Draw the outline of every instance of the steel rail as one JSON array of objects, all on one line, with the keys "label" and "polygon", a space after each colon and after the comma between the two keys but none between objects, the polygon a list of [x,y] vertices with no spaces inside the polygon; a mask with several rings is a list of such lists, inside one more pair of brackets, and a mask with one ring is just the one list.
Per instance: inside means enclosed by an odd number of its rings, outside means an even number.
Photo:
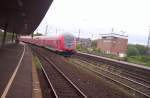
[{"label": "steel rail", "polygon": [[[56,91],[53,86],[49,78],[48,77],[48,76],[43,66],[39,60],[40,66],[42,69],[43,74],[44,72],[44,76],[45,76],[48,83],[53,92],[54,96],[51,97],[59,98],[56,92]],[[32,52],[35,52],[36,56],[38,55],[37,51],[35,50],[34,49],[32,46],[29,47],[33,48],[31,49],[35,51]]]},{"label": "steel rail", "polygon": [[[114,69],[118,68],[123,71],[127,71],[125,72],[128,73],[131,75],[136,75],[135,79],[137,79],[144,82],[148,84],[150,83],[149,80],[150,82],[150,76],[149,78],[150,74],[150,68],[148,67],[143,66],[136,64],[129,63],[122,61],[120,61],[104,57],[100,56],[93,55],[85,53],[77,52],[77,55],[76,56],[81,58],[85,60],[86,59],[91,61],[91,60],[95,62],[102,63],[109,65],[111,65]],[[137,77],[139,78],[136,78]]]},{"label": "steel rail", "polygon": [[41,67],[44,74],[52,90],[55,96],[55,98],[59,98],[56,92],[56,91],[53,86],[49,78],[48,77],[48,76],[46,72],[41,63],[40,61],[40,63]]},{"label": "steel rail", "polygon": [[[116,79],[114,79],[111,77],[105,74],[103,74],[103,73],[89,68],[87,66],[86,67],[84,66],[84,68],[86,68],[87,70],[94,72],[95,74],[100,75],[105,78],[108,79],[127,88],[128,88],[144,96],[144,97],[150,98],[150,95],[147,94],[139,90],[136,89],[126,84],[116,80]],[[103,71],[107,72],[106,72],[126,80],[125,79],[127,80],[134,83],[137,83],[137,84],[149,89],[150,89],[150,87],[140,83],[138,83],[139,82],[134,81],[125,77],[122,77],[123,76],[118,75],[98,67],[95,68],[102,70]],[[91,65],[91,64],[85,61],[83,62],[86,63],[92,66],[94,65]],[[80,64],[82,67],[83,65]],[[81,61],[81,60],[80,60]],[[79,63],[78,63],[79,64]]]},{"label": "steel rail", "polygon": [[[39,56],[41,57],[54,67],[53,68],[55,68],[71,84],[74,89],[76,89],[81,96],[81,97],[83,97],[83,98],[89,98],[51,61],[48,58],[42,55],[41,53],[40,53],[35,50],[37,54],[38,53]],[[57,91],[55,90],[55,93],[57,93]],[[52,83],[50,83],[52,85]],[[45,73],[46,73],[46,70]],[[48,78],[48,76],[47,77]],[[49,80],[50,81],[50,79]],[[44,69],[44,68],[43,68]],[[54,87],[53,87],[54,88]],[[58,96],[58,95],[57,95]],[[59,97],[58,98],[59,98]]]},{"label": "steel rail", "polygon": [[[119,69],[124,72],[119,73],[127,77],[137,81],[140,83],[141,82],[146,85],[149,86],[150,85],[150,81],[148,81],[148,79],[142,76],[143,77],[139,76],[139,74],[131,72],[127,71],[129,70]],[[80,58],[83,60],[81,61],[85,61],[91,63],[91,62],[89,60]],[[113,66],[113,71],[111,72],[113,72],[115,68],[116,72],[118,69]],[[95,64],[96,62],[94,62],[91,64]],[[109,71],[111,71],[110,68]],[[79,58],[78,60],[80,60]],[[98,63],[98,60],[97,62]],[[100,67],[100,66],[99,65],[99,67]]]}]

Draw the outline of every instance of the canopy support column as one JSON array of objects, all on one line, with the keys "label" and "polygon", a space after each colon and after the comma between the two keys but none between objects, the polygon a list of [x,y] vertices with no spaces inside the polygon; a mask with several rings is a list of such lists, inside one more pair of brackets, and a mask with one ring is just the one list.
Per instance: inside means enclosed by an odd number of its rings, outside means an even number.
[{"label": "canopy support column", "polygon": [[7,33],[7,24],[5,24],[4,27],[4,32],[2,42],[2,46],[6,45],[5,44]]},{"label": "canopy support column", "polygon": [[14,33],[13,31],[12,39],[12,43],[13,43],[14,37]]}]

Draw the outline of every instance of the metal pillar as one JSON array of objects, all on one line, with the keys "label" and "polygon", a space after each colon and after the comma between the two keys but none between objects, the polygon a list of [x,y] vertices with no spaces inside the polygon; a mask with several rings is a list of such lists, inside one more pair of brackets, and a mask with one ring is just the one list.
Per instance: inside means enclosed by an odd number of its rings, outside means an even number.
[{"label": "metal pillar", "polygon": [[150,54],[150,30],[149,28],[149,32],[147,44],[147,49],[146,54]]},{"label": "metal pillar", "polygon": [[13,43],[14,37],[14,33],[13,31],[12,39],[12,43]]},{"label": "metal pillar", "polygon": [[19,44],[19,39],[18,39],[20,35],[16,34],[15,39],[15,43],[18,44]]},{"label": "metal pillar", "polygon": [[149,33],[148,37],[147,46],[148,50],[150,47],[150,30],[149,28]]},{"label": "metal pillar", "polygon": [[80,28],[78,31],[78,43],[80,40]]},{"label": "metal pillar", "polygon": [[34,33],[33,34],[32,32],[31,37],[33,40]]},{"label": "metal pillar", "polygon": [[7,34],[6,29],[7,31],[7,24],[5,24],[4,27],[4,32],[2,42],[2,46],[6,45],[5,44]]}]

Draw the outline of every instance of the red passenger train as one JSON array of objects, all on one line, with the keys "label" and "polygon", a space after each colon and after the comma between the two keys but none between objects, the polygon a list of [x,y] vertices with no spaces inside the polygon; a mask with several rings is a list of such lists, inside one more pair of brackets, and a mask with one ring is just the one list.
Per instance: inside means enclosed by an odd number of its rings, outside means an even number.
[{"label": "red passenger train", "polygon": [[70,34],[65,34],[61,35],[57,37],[50,37],[38,36],[33,38],[29,37],[31,38],[27,37],[21,37],[20,40],[28,43],[34,44],[40,46],[45,47],[51,50],[62,54],[66,56],[71,55],[75,53],[76,45],[76,41],[74,36]]}]

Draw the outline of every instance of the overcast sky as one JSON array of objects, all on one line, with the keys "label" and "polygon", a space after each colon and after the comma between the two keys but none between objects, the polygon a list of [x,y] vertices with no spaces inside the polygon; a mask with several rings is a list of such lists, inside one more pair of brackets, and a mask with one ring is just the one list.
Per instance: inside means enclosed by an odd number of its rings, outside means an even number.
[{"label": "overcast sky", "polygon": [[56,34],[56,27],[57,29],[57,33],[66,32],[73,33],[76,37],[78,34],[79,28],[81,32],[80,37],[91,38],[93,33],[93,38],[97,38],[99,34],[104,34],[111,33],[112,28],[114,28],[114,33],[116,33],[123,34],[121,31],[125,31],[127,33],[123,33],[126,35],[128,35],[129,43],[139,43],[146,44],[147,42],[148,35],[150,23],[150,0],[54,0],[52,4],[45,17],[38,28],[38,32],[42,32],[45,33],[46,25],[48,25],[48,35],[55,34]]}]

